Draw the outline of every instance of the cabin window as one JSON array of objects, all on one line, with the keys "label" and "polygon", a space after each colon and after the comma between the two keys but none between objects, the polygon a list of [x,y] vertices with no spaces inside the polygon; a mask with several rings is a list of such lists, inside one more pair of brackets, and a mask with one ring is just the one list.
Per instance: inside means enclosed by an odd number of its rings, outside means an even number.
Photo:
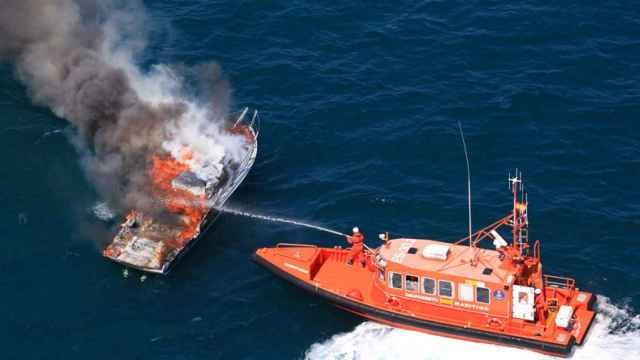
[{"label": "cabin window", "polygon": [[438,283],[439,291],[439,295],[442,297],[452,298],[453,296],[453,283],[449,281],[441,280]]},{"label": "cabin window", "polygon": [[490,302],[490,290],[487,288],[481,287],[477,287],[476,290],[476,300],[478,303],[482,303],[489,304]]},{"label": "cabin window", "polygon": [[391,272],[389,274],[389,286],[393,288],[400,289],[402,289],[402,274]]},{"label": "cabin window", "polygon": [[474,300],[474,292],[473,285],[465,284],[459,284],[459,292],[458,296],[460,300],[467,302],[473,302]]},{"label": "cabin window", "polygon": [[419,278],[416,276],[410,275],[406,275],[405,280],[405,289],[409,291],[416,291],[418,290],[419,282]]},{"label": "cabin window", "polygon": [[436,287],[436,283],[434,279],[428,278],[423,278],[423,292],[427,294],[434,295],[435,293]]}]

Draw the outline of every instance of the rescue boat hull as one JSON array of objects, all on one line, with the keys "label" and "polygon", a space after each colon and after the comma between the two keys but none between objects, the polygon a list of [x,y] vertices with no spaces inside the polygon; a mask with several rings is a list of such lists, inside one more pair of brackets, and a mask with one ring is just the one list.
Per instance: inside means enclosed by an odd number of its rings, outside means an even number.
[{"label": "rescue boat hull", "polygon": [[[387,232],[379,235],[382,244],[374,249],[364,245],[364,235],[354,226],[352,236],[344,235],[351,248],[344,249],[340,246],[329,248],[306,244],[279,243],[274,247],[255,250],[254,260],[282,279],[321,297],[338,307],[366,318],[397,327],[472,341],[496,344],[525,349],[551,355],[565,357],[570,355],[575,345],[583,344],[595,316],[593,305],[596,298],[594,294],[576,287],[576,279],[543,273],[540,240],[529,244],[528,200],[518,194],[522,188],[522,181],[520,175],[509,179],[513,195],[513,210],[507,215],[473,234],[469,224],[469,236],[453,243],[434,240],[403,237],[392,239]],[[509,244],[497,230],[511,229],[512,240]],[[492,246],[477,246],[481,240],[493,240]]]},{"label": "rescue boat hull", "polygon": [[[442,323],[405,315],[390,311],[377,306],[373,306],[358,300],[328,290],[311,281],[303,279],[294,275],[288,269],[284,269],[282,265],[260,255],[261,249],[252,255],[252,260],[281,279],[323,299],[333,305],[344,310],[365,318],[381,323],[400,328],[475,342],[494,344],[526,349],[554,356],[566,357],[570,355],[576,342],[575,338],[571,337],[567,343],[562,345],[501,333],[485,331]],[[283,264],[290,268],[296,268],[287,263]],[[591,306],[595,297],[590,300],[589,309]]]}]

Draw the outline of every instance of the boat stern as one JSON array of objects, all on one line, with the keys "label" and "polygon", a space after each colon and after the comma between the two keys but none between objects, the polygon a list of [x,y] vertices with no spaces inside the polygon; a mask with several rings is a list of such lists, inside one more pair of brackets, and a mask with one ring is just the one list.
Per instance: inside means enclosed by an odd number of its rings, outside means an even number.
[{"label": "boat stern", "polygon": [[584,341],[589,330],[594,320],[596,312],[595,313],[594,305],[597,299],[595,295],[589,292],[579,291],[571,305],[575,308],[574,315],[574,320],[571,329],[571,333],[574,337],[577,345],[581,345]]}]

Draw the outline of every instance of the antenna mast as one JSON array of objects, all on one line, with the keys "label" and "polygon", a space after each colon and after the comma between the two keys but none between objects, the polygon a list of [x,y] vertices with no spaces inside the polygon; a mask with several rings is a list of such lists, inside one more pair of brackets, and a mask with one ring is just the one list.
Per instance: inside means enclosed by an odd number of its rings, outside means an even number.
[{"label": "antenna mast", "polygon": [[[514,248],[522,255],[523,243],[522,228],[527,224],[523,223],[522,217],[523,211],[526,211],[527,203],[519,203],[518,193],[523,191],[522,173],[517,169],[514,177],[513,178],[509,172],[509,181],[510,187],[513,193],[513,201],[512,220],[513,224],[512,233],[512,239]],[[524,205],[524,210],[522,208]]]},{"label": "antenna mast", "polygon": [[458,126],[462,142],[465,155],[466,164],[467,170],[467,181],[468,203],[468,221],[469,243],[469,247],[473,249],[474,243],[472,237],[472,223],[471,200],[471,181],[469,160],[467,150],[467,148],[462,128],[460,121],[458,121]]}]

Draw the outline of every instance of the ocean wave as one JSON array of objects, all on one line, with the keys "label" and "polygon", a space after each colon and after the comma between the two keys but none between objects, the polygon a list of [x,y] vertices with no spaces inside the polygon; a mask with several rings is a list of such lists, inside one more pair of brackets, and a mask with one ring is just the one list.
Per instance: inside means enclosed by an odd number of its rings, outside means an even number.
[{"label": "ocean wave", "polygon": [[[477,359],[510,360],[514,359],[525,360],[557,359],[552,357],[530,351],[495,345],[476,343],[394,328],[373,322],[364,322],[350,332],[338,334],[324,341],[312,345],[305,354],[306,360],[327,359],[353,360],[366,359],[448,360],[468,357],[470,353]],[[631,309],[614,305],[607,297],[598,296],[598,315],[583,346],[577,346],[571,358],[577,360],[640,359],[640,315],[635,314]]]}]

